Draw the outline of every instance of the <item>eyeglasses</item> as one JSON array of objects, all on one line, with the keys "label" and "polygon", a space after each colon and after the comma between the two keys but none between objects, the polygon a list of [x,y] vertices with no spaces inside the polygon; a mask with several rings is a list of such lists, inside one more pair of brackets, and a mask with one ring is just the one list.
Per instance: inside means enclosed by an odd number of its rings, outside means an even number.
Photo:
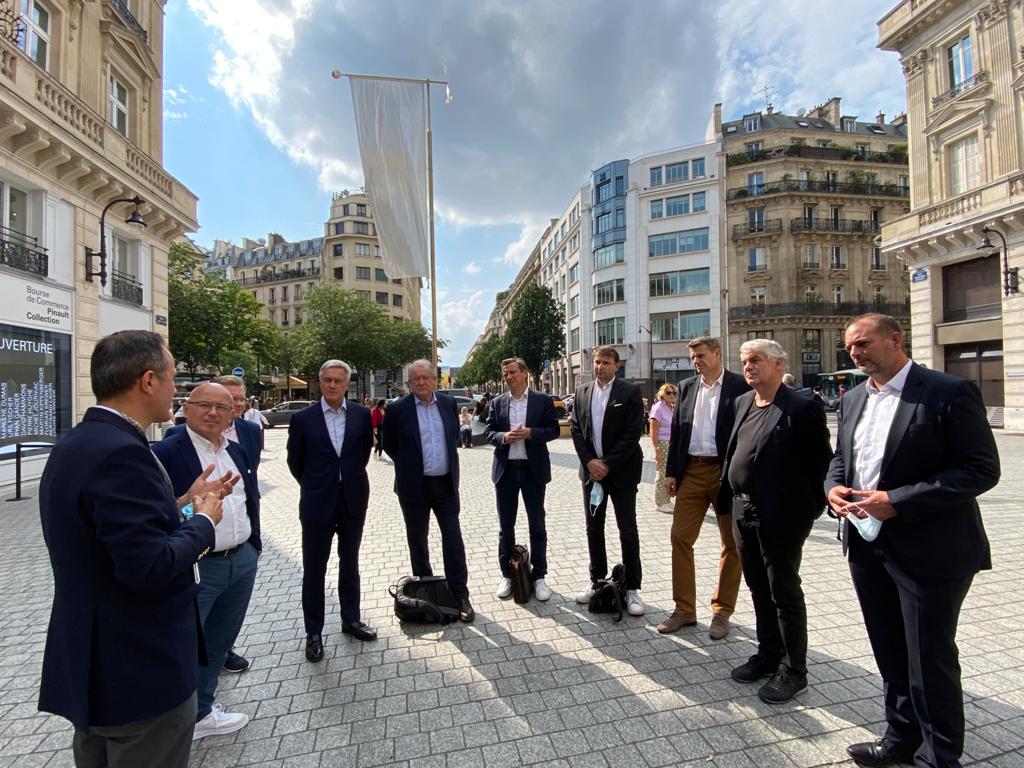
[{"label": "eyeglasses", "polygon": [[185,404],[197,407],[201,410],[207,410],[214,409],[221,413],[227,413],[232,411],[234,407],[221,403],[216,403],[209,401],[200,401],[186,400]]},{"label": "eyeglasses", "polygon": [[669,390],[664,394],[669,395],[675,395],[678,393],[674,390]]}]

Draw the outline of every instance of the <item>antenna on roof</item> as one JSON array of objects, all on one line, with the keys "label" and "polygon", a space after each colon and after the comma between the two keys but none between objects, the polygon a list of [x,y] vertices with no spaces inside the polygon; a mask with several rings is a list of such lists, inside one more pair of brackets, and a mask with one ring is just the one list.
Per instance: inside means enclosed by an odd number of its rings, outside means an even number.
[{"label": "antenna on roof", "polygon": [[761,90],[764,95],[766,111],[771,105],[770,101],[772,96],[772,95],[776,93],[774,87],[766,83]]},{"label": "antenna on roof", "polygon": [[805,116],[807,111],[806,109],[802,107],[798,109],[796,113],[798,117],[803,117]]}]

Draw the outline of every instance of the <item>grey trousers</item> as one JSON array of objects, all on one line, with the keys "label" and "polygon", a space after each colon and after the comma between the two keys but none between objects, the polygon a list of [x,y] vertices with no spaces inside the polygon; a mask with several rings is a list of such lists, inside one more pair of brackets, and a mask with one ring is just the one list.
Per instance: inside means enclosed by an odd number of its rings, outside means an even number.
[{"label": "grey trousers", "polygon": [[184,768],[188,766],[197,709],[197,697],[195,691],[191,696],[172,710],[152,718],[117,726],[91,728],[87,731],[75,730],[73,741],[74,760],[77,768]]}]

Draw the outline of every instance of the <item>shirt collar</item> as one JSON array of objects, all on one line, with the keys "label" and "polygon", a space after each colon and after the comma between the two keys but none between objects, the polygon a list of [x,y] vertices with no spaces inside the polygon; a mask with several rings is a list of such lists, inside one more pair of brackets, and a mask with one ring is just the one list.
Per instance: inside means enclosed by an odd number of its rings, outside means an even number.
[{"label": "shirt collar", "polygon": [[216,453],[226,448],[227,441],[226,438],[219,447],[213,445],[213,443],[201,435],[194,431],[186,424],[186,432],[190,437],[194,444],[212,453]]},{"label": "shirt collar", "polygon": [[701,386],[708,389],[712,389],[716,387],[720,387],[723,383],[725,370],[723,366],[722,372],[721,370],[719,377],[712,383],[710,387],[705,382],[702,375],[698,374],[700,381]]},{"label": "shirt collar", "polygon": [[321,402],[322,413],[326,413],[329,411],[336,414],[343,410],[347,412],[347,399],[343,398],[338,409],[332,409],[322,395]]},{"label": "shirt collar", "polygon": [[417,396],[413,394],[414,399],[417,406],[428,407],[433,404],[437,402],[437,395],[435,390],[432,394],[431,402],[425,403]]},{"label": "shirt collar", "polygon": [[527,386],[524,390],[521,396],[518,398],[512,395],[511,390],[509,393],[510,399],[517,402],[521,402],[526,401],[529,393],[529,389]]},{"label": "shirt collar", "polygon": [[613,385],[615,380],[614,376],[606,385],[602,385],[599,379],[595,379],[594,381],[596,388],[603,392],[605,391]]},{"label": "shirt collar", "polygon": [[869,378],[866,384],[867,392],[872,395],[884,392],[900,394],[905,386],[913,360],[908,360],[898,373],[894,376],[880,389],[876,388],[874,382]]}]

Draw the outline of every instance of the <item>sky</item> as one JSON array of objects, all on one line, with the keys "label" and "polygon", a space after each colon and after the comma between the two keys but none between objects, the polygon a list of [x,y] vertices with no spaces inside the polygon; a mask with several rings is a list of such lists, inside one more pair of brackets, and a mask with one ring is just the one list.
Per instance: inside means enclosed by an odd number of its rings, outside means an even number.
[{"label": "sky", "polygon": [[[446,106],[441,88],[432,98],[436,211],[438,332],[450,345],[442,351],[443,364],[460,365],[493,308],[495,293],[509,286],[550,219],[559,215],[593,169],[615,160],[702,141],[712,106],[721,101],[725,121],[764,107],[766,85],[775,109],[791,114],[840,95],[844,112],[871,121],[880,110],[891,117],[905,110],[904,82],[896,53],[877,51],[877,23],[899,0],[847,0],[824,7],[809,0],[647,0],[635,3],[588,0],[168,0],[164,28],[164,161],[166,168],[199,197],[199,244],[264,237],[271,231],[295,241],[322,235],[332,193],[363,186],[348,80],[332,80],[330,71],[444,79],[446,66],[454,101]],[[422,295],[423,325],[430,326],[429,290]]]}]

